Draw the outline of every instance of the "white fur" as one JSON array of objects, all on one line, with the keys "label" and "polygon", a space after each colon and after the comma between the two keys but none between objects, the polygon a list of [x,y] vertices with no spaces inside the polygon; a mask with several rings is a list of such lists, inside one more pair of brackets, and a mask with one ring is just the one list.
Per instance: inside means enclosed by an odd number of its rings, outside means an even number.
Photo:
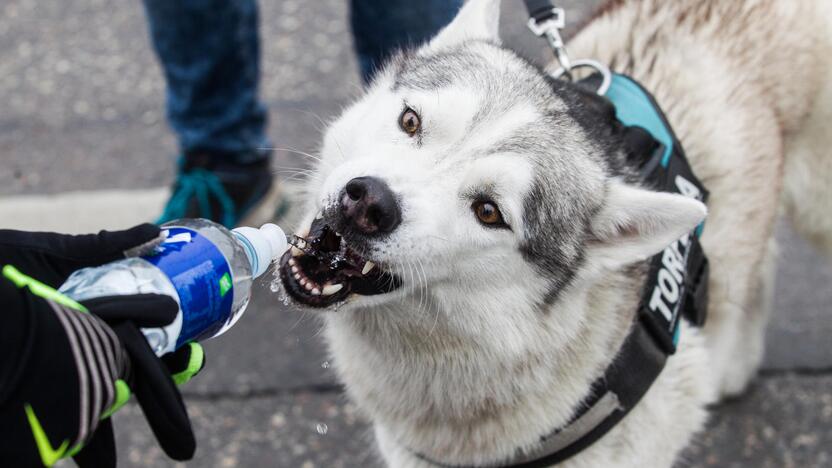
[{"label": "white fur", "polygon": [[598,240],[590,249],[589,254],[593,261],[611,269],[619,268],[650,257],[695,228],[705,218],[707,211],[702,202],[680,195],[656,192],[630,187],[621,183],[614,182],[609,186],[606,203],[593,221],[592,230]]}]

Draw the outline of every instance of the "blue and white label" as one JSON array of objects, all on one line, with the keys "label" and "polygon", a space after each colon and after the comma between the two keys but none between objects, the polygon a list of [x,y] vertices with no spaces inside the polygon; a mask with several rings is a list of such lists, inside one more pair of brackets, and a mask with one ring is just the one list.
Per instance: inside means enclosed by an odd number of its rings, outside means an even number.
[{"label": "blue and white label", "polygon": [[233,282],[229,265],[221,251],[210,241],[196,231],[180,227],[172,227],[165,230],[166,239],[157,249],[157,253],[143,258],[161,270],[171,281],[179,297],[182,314],[182,328],[176,343],[176,349],[188,342],[212,337],[223,327],[230,317],[233,303]]}]

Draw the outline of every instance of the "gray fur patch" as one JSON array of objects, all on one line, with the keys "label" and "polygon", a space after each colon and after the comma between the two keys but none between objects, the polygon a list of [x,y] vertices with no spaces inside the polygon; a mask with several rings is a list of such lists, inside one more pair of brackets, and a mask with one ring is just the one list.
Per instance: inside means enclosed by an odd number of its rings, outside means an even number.
[{"label": "gray fur patch", "polygon": [[538,111],[539,119],[521,127],[492,148],[487,154],[512,153],[529,159],[535,172],[534,181],[525,197],[523,219],[523,238],[519,250],[525,260],[533,265],[550,280],[551,287],[540,303],[550,304],[556,301],[560,293],[571,281],[583,262],[590,221],[603,202],[606,176],[621,174],[624,170],[619,145],[606,129],[611,117],[605,114],[603,104],[591,99],[576,87],[552,80],[547,74],[512,51],[484,41],[469,41],[455,48],[434,52],[404,53],[394,59],[388,67],[394,74],[393,89],[407,88],[421,90],[432,90],[454,86],[470,89],[481,89],[486,97],[467,132],[476,133],[478,123],[493,121],[519,103],[530,105]]}]

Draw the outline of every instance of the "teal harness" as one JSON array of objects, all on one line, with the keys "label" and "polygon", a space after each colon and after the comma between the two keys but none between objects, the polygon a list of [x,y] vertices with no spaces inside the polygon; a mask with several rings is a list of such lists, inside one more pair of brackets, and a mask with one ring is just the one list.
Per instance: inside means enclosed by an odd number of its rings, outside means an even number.
[{"label": "teal harness", "polygon": [[605,96],[616,107],[616,117],[623,125],[640,127],[649,133],[653,138],[664,146],[661,158],[661,164],[666,167],[670,160],[676,140],[666,120],[653,99],[643,88],[630,78],[622,74],[612,73],[611,84]]},{"label": "teal harness", "polygon": [[[627,148],[630,163],[636,164],[646,185],[655,190],[681,194],[703,202],[707,202],[708,192],[692,171],[684,152],[670,125],[653,97],[631,78],[621,74],[612,73],[610,87],[605,96],[615,107],[617,120],[623,125],[625,132],[640,134],[641,138],[624,138],[631,146]],[[704,227],[704,221],[691,233],[670,246],[651,260],[640,312],[641,320],[646,321],[655,338],[666,352],[672,354],[678,342],[679,330],[678,325],[680,316],[684,315],[691,323],[700,326],[704,324],[706,314],[708,263],[699,241]],[[679,265],[685,265],[680,272]]]}]

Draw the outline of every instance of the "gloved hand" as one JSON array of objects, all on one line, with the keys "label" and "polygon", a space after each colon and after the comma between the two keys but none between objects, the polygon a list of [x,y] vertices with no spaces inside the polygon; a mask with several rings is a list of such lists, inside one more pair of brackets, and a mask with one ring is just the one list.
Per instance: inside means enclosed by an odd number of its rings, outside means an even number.
[{"label": "gloved hand", "polygon": [[109,415],[126,402],[132,388],[158,441],[167,454],[177,460],[190,459],[195,449],[195,441],[186,410],[175,384],[186,381],[202,368],[205,359],[201,348],[196,342],[158,360],[138,328],[166,326],[175,318],[179,306],[170,297],[150,294],[99,298],[79,304],[54,291],[73,271],[148,252],[162,240],[158,226],[146,224],[126,231],[80,236],[0,230],[0,261],[4,278],[0,278],[0,312],[3,316],[3,325],[0,329],[0,426],[4,435],[0,438],[0,466],[47,466],[64,457],[73,455],[80,466],[115,466],[115,445]]}]

